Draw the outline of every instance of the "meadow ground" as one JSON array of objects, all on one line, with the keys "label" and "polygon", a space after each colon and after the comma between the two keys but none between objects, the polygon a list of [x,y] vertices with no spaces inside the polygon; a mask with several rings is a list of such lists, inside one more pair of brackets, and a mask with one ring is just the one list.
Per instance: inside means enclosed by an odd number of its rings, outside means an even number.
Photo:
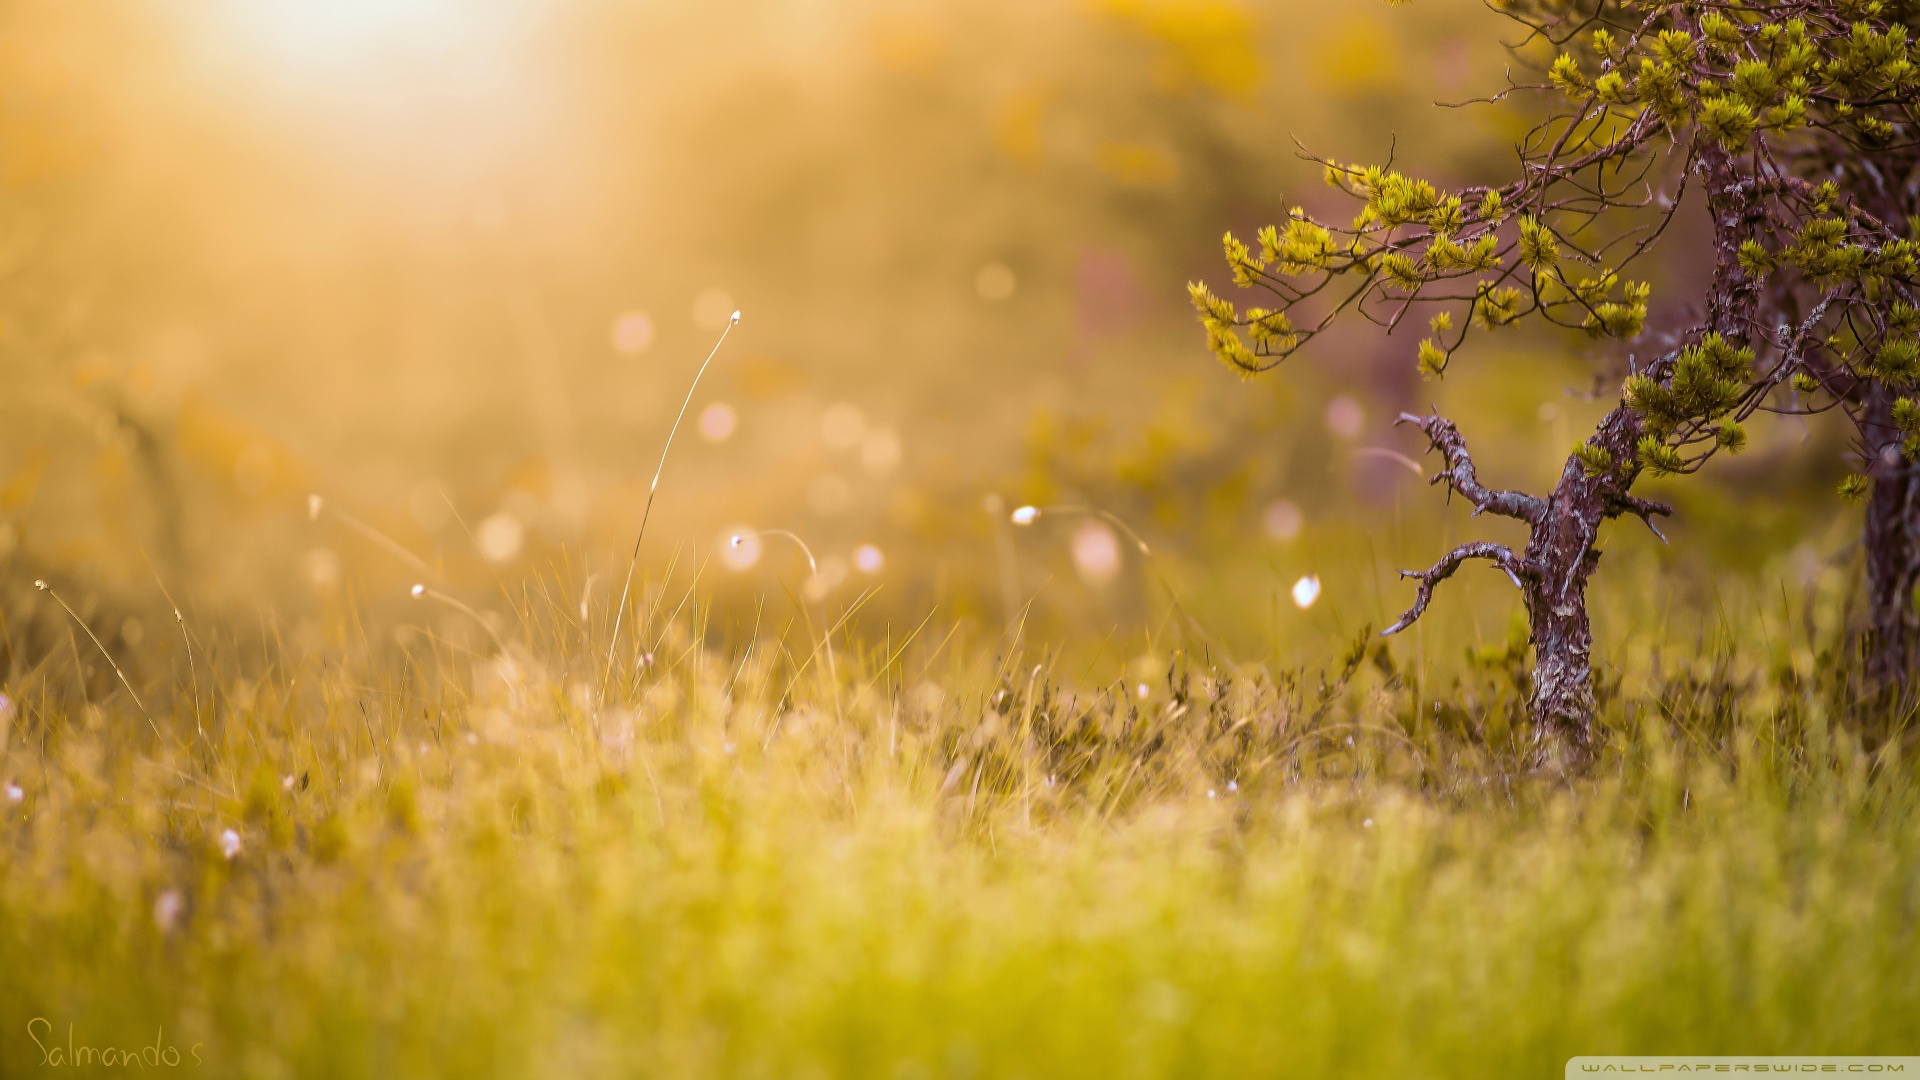
[{"label": "meadow ground", "polygon": [[914,639],[843,632],[826,648],[818,625],[738,647],[707,645],[706,612],[682,588],[650,590],[602,708],[597,699],[606,630],[533,605],[467,650],[427,633],[390,644],[347,621],[331,646],[250,649],[209,629],[144,698],[152,724],[124,691],[81,702],[59,652],[10,683],[0,827],[0,1073],[50,1076],[57,1050],[175,1048],[183,1070],[214,1076],[1289,1076],[1549,1077],[1578,1053],[1911,1053],[1920,1002],[1920,796],[1905,713],[1851,691],[1843,637],[1785,601],[1771,625],[1628,651],[1607,685],[1608,751],[1589,776],[1526,774],[1516,649],[1454,662],[1360,638],[1324,672],[1227,661],[1170,630],[1104,684],[1045,644],[932,622]]},{"label": "meadow ground", "polygon": [[[1424,381],[1413,337],[1332,333],[1280,374],[1245,385],[1208,356],[1184,286],[1225,279],[1217,237],[1329,205],[1314,154],[1400,165],[1447,188],[1502,183],[1531,106],[1433,107],[1496,92],[1530,57],[1491,4],[1258,0],[144,3],[0,2],[0,1078],[130,1070],[225,1077],[1556,1077],[1573,1053],[1920,1053],[1920,801],[1912,702],[1866,699],[1854,681],[1861,520],[1832,494],[1861,463],[1844,416],[1755,418],[1744,454],[1635,491],[1676,505],[1666,544],[1634,521],[1609,526],[1593,597],[1606,750],[1580,777],[1526,771],[1525,641],[1508,581],[1485,566],[1457,574],[1408,633],[1380,641],[1412,593],[1394,574],[1466,540],[1520,541],[1521,533],[1430,486],[1434,459],[1403,409],[1457,420],[1490,484],[1547,492],[1632,362],[1585,336],[1514,329]],[[1708,246],[1702,215],[1663,242],[1647,339],[1682,324]],[[766,526],[764,553],[699,579],[668,555]],[[633,549],[643,570],[616,642],[613,591]],[[747,315],[698,383],[735,310]]]}]

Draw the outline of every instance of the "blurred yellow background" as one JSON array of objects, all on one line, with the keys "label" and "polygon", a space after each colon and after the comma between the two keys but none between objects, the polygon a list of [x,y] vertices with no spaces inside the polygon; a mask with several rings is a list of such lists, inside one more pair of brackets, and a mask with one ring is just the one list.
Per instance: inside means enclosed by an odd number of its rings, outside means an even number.
[{"label": "blurred yellow background", "polygon": [[[1344,159],[1385,160],[1449,183],[1500,175],[1525,118],[1504,107],[1437,109],[1501,86],[1512,27],[1476,2],[1157,0],[711,0],[649,3],[608,0],[11,0],[0,12],[0,558],[15,609],[35,575],[61,580],[112,633],[167,583],[199,612],[273,617],[310,638],[343,610],[397,606],[422,576],[473,597],[544,590],[611,603],[668,427],[697,367],[735,307],[745,314],[691,403],[641,555],[646,579],[695,566],[732,627],[766,604],[847,603],[878,584],[862,618],[908,626],[932,609],[997,628],[1031,603],[1036,629],[1151,636],[1177,598],[1234,650],[1294,642],[1310,656],[1405,606],[1393,568],[1425,564],[1459,533],[1511,538],[1444,505],[1404,461],[1424,448],[1390,418],[1437,402],[1462,423],[1490,479],[1542,487],[1595,414],[1594,348],[1580,339],[1517,338],[1457,365],[1445,384],[1420,382],[1408,339],[1354,327],[1278,373],[1245,385],[1208,358],[1183,296],[1187,279],[1220,281],[1218,237],[1329,199],[1299,146]],[[1687,488],[1674,549],[1618,526],[1616,560],[1693,558],[1802,580],[1842,565],[1851,526],[1822,492],[1839,467],[1838,435],[1793,424],[1756,431],[1753,451]],[[1511,598],[1490,584],[1435,612],[1442,624],[1504,640]],[[1024,503],[1097,507],[1141,534],[1152,566],[1103,518],[1052,512],[1023,530],[1006,513]],[[748,529],[792,529],[820,558],[812,575],[782,537],[726,544]],[[1307,574],[1326,582],[1310,611],[1287,599]],[[1615,612],[1650,612],[1662,598],[1636,597]]]}]

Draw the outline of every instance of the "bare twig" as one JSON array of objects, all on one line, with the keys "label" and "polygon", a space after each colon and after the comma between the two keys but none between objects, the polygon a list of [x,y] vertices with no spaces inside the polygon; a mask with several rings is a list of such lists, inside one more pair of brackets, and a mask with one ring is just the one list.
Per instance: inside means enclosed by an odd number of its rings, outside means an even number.
[{"label": "bare twig", "polygon": [[1382,632],[1382,637],[1394,635],[1411,625],[1423,614],[1431,599],[1434,587],[1454,574],[1467,559],[1488,559],[1505,572],[1517,587],[1522,587],[1522,578],[1536,578],[1539,572],[1532,564],[1503,545],[1489,542],[1476,542],[1463,545],[1450,552],[1432,567],[1424,571],[1399,571],[1402,578],[1419,580],[1419,584],[1414,602],[1400,620]]},{"label": "bare twig", "polygon": [[1446,469],[1437,472],[1430,483],[1446,482],[1452,491],[1457,492],[1475,506],[1475,514],[1488,512],[1535,524],[1543,521],[1547,510],[1546,500],[1519,492],[1485,488],[1478,480],[1475,467],[1463,438],[1453,423],[1440,417],[1437,411],[1426,418],[1403,412],[1396,422],[1414,424],[1428,436],[1432,449],[1440,451],[1447,464]]}]

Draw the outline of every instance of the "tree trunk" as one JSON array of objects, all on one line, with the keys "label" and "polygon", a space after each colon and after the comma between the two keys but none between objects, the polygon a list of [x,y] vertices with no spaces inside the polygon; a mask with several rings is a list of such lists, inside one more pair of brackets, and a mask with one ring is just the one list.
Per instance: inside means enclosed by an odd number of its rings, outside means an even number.
[{"label": "tree trunk", "polygon": [[[1608,477],[1589,477],[1578,459],[1570,457],[1548,503],[1544,517],[1533,529],[1525,554],[1537,573],[1522,586],[1529,617],[1534,659],[1529,707],[1534,727],[1535,764],[1579,767],[1590,761],[1597,748],[1594,731],[1595,698],[1591,660],[1592,640],[1587,603],[1587,586],[1600,554],[1595,546],[1600,525],[1607,516]],[[1594,440],[1603,445],[1618,441],[1628,448],[1639,421],[1629,410],[1618,409],[1603,422]],[[1619,456],[1630,452],[1623,448],[1609,447]]]},{"label": "tree trunk", "polygon": [[[1534,525],[1525,555],[1537,573],[1523,585],[1535,656],[1530,708],[1535,734],[1535,764],[1577,768],[1589,763],[1599,747],[1594,727],[1596,704],[1591,658],[1592,644],[1586,591],[1601,554],[1597,546],[1601,524],[1613,517],[1638,516],[1659,536],[1651,518],[1671,513],[1671,507],[1635,498],[1625,493],[1639,473],[1634,450],[1644,427],[1640,415],[1623,404],[1603,418],[1588,443],[1607,452],[1620,468],[1590,476],[1580,458],[1570,455],[1542,516]],[[1668,360],[1662,359],[1646,369],[1658,378],[1666,376]]]},{"label": "tree trunk", "polygon": [[1591,758],[1595,749],[1593,726],[1595,707],[1591,661],[1592,640],[1587,607],[1586,586],[1592,560],[1587,558],[1585,567],[1562,564],[1547,564],[1540,579],[1526,584],[1524,592],[1530,623],[1534,660],[1529,705],[1533,726],[1536,763],[1578,766]]},{"label": "tree trunk", "polygon": [[1899,435],[1891,420],[1893,393],[1876,384],[1869,392],[1864,427],[1874,457],[1870,469],[1872,484],[1863,536],[1866,564],[1869,624],[1864,643],[1867,677],[1876,688],[1898,689],[1915,667],[1916,649],[1920,647],[1920,614],[1915,613],[1914,590],[1920,575],[1920,468],[1901,454]]}]

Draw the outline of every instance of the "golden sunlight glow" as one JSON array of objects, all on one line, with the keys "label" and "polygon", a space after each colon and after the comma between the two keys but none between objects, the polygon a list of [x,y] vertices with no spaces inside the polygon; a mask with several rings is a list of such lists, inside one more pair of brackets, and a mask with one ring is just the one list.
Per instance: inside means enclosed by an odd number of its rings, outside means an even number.
[{"label": "golden sunlight glow", "polygon": [[447,0],[251,0],[229,5],[223,17],[260,46],[273,49],[285,59],[322,59],[380,50],[411,39],[427,38],[446,32],[450,25],[470,18],[477,8]]}]

